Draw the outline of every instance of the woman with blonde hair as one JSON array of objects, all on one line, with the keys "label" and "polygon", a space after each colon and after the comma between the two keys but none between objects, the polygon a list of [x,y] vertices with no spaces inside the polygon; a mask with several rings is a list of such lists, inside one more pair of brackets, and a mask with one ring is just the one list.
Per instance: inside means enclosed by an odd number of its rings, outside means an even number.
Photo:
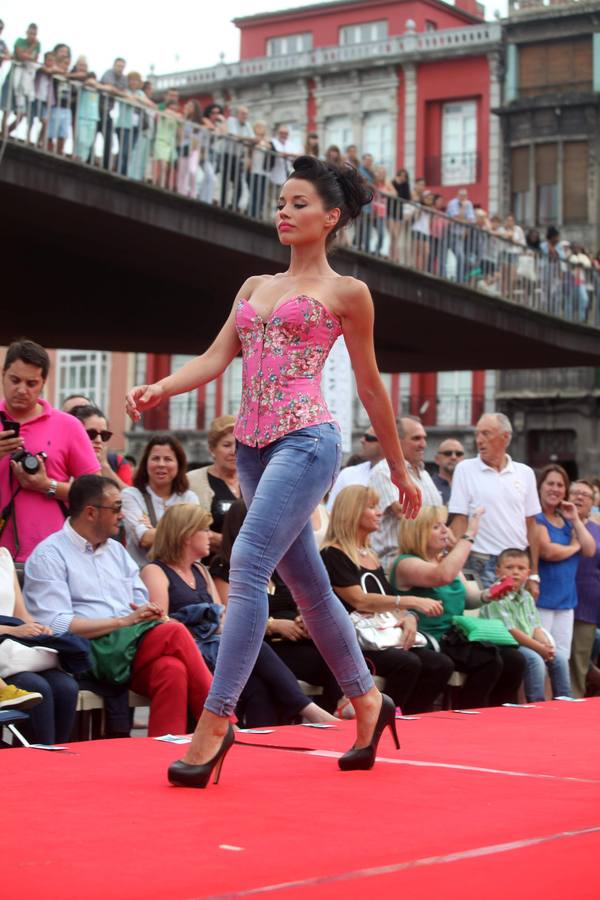
[{"label": "woman with blonde hair", "polygon": [[408,594],[436,600],[441,608],[440,614],[425,618],[419,613],[419,629],[438,641],[441,649],[453,662],[456,669],[468,676],[462,689],[461,706],[467,708],[501,705],[506,702],[516,702],[518,689],[523,678],[525,661],[517,648],[493,645],[487,642],[466,642],[453,627],[453,616],[462,615],[467,607],[475,608],[492,599],[488,589],[483,590],[476,584],[465,579],[462,571],[472,549],[483,510],[477,509],[469,521],[466,533],[451,546],[450,531],[446,523],[447,511],[445,507],[425,506],[414,521],[401,520],[399,535],[401,553],[393,563],[390,578],[392,584],[399,594]]},{"label": "woman with blonde hair", "polygon": [[[210,573],[199,560],[208,554],[211,514],[199,505],[181,504],[169,508],[158,523],[153,547],[150,553],[151,562],[143,569],[141,576],[149,591],[150,601],[160,607],[164,613],[186,625],[194,638],[209,668],[213,671],[216,663],[225,608],[222,604]],[[336,722],[334,718],[303,693],[292,673],[267,644],[262,643],[255,666],[240,697],[236,712],[247,728],[293,722],[299,716],[305,721],[315,723]]]},{"label": "woman with blonde hair", "polygon": [[446,655],[427,648],[415,648],[416,628],[416,610],[425,617],[441,613],[441,603],[427,598],[396,595],[388,581],[379,560],[369,545],[369,535],[378,528],[381,516],[378,506],[378,495],[370,488],[360,485],[353,485],[345,488],[336,496],[321,553],[334,591],[348,612],[357,611],[364,614],[384,612],[395,612],[404,640],[397,646],[379,650],[363,650],[364,656],[375,673],[386,680],[385,691],[404,712],[423,712],[431,710],[436,697],[442,692],[453,670],[452,662]]},{"label": "woman with blonde hair", "polygon": [[210,534],[210,558],[221,548],[223,520],[232,503],[240,497],[240,489],[236,461],[236,442],[233,432],[236,420],[234,416],[225,415],[216,418],[211,422],[207,436],[208,449],[213,459],[213,463],[188,473],[189,488],[197,495],[200,505],[211,514],[212,522]]}]

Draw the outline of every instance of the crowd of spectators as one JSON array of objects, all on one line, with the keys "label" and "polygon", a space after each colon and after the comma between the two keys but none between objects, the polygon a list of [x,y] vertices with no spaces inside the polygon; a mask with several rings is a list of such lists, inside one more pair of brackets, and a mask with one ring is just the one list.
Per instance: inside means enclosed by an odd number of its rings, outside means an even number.
[{"label": "crowd of spectators", "polygon": [[[49,744],[70,739],[79,688],[91,690],[105,698],[107,736],[130,734],[129,687],[150,699],[149,735],[182,733],[192,727],[202,708],[216,660],[227,602],[230,552],[245,515],[236,469],[232,415],[217,418],[207,438],[212,463],[189,472],[183,446],[172,434],[153,435],[138,463],[106,449],[112,435],[104,414],[84,396],[70,396],[60,411],[41,397],[50,367],[45,349],[23,339],[8,347],[2,374],[4,399],[0,403],[0,677],[0,708],[27,708],[30,718],[24,729],[32,740]],[[393,646],[363,646],[363,653],[397,705],[409,713],[430,711],[440,704],[453,671],[462,674],[462,708],[518,702],[522,685],[527,701],[543,702],[548,673],[553,697],[582,697],[599,689],[600,561],[599,484],[582,478],[571,484],[563,467],[551,463],[538,473],[508,456],[512,423],[501,413],[486,413],[476,425],[477,456],[467,460],[461,441],[447,437],[438,447],[433,475],[424,467],[428,433],[419,418],[404,415],[397,425],[409,472],[425,501],[417,521],[403,520],[395,487],[373,428],[364,431],[359,455],[341,472],[330,494],[314,512],[313,528],[333,588],[360,631],[362,621],[380,613],[395,617]],[[312,640],[284,580],[274,571],[269,590],[269,614],[263,647],[237,710],[239,722],[249,727],[299,721],[326,723],[353,713]],[[492,618],[505,632],[497,647],[486,638],[465,640],[458,627],[468,609],[477,609],[482,623]],[[51,655],[33,669],[22,653],[42,647]],[[313,699],[300,689],[298,680],[321,687]]]},{"label": "crowd of spectators", "polygon": [[356,145],[322,147],[318,133],[309,131],[303,146],[293,138],[285,122],[271,130],[265,121],[251,121],[250,112],[243,104],[229,109],[214,101],[202,108],[196,99],[183,100],[175,88],[156,96],[152,83],[134,71],[126,71],[126,60],[120,57],[100,77],[89,66],[86,56],[78,56],[73,64],[70,47],[62,42],[42,55],[36,27],[33,23],[10,51],[5,43],[0,44],[0,64],[12,58],[15,63],[4,79],[2,91],[3,134],[20,132],[28,142],[134,179],[259,218],[271,217],[281,186],[291,170],[291,159],[303,152],[336,164],[348,163],[357,167],[373,189],[373,199],[351,230],[338,236],[338,242],[475,288],[487,294],[508,297],[558,315],[584,322],[599,316],[600,250],[595,256],[581,245],[564,240],[553,224],[543,234],[536,227],[524,231],[512,214],[501,217],[472,202],[464,186],[446,203],[442,194],[432,191],[421,176],[412,181],[405,167],[391,173],[368,152],[360,153]]}]

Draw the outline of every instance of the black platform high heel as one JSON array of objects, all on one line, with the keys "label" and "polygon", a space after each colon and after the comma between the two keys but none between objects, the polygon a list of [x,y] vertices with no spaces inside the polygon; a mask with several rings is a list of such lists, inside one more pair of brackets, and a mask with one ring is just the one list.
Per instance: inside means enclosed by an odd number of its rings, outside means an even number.
[{"label": "black platform high heel", "polygon": [[396,749],[401,749],[396,729],[395,718],[395,704],[389,696],[383,694],[381,708],[370,743],[366,747],[350,749],[338,759],[338,765],[342,771],[361,770],[368,770],[372,768],[375,762],[379,740],[385,728],[389,727],[395,743]]},{"label": "black platform high heel", "polygon": [[218,751],[207,763],[200,765],[187,764],[182,760],[177,760],[168,767],[168,781],[175,785],[200,788],[206,788],[214,768],[215,772],[214,784],[218,783],[225,756],[235,741],[234,731],[229,723],[228,730]]}]

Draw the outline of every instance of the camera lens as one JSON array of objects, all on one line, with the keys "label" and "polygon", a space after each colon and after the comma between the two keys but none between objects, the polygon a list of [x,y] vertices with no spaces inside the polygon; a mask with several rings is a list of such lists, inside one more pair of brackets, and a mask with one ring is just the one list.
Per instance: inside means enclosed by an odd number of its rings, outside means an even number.
[{"label": "camera lens", "polygon": [[39,470],[40,466],[39,461],[37,457],[31,454],[27,453],[22,461],[22,465],[24,469],[27,473],[31,475],[35,474]]}]

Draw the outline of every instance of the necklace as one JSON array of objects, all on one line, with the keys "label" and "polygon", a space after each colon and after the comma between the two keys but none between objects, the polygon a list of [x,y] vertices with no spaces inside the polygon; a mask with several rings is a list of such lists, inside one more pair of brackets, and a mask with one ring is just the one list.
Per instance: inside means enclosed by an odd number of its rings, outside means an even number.
[{"label": "necklace", "polygon": [[368,547],[359,547],[358,550],[358,554],[363,557],[364,557],[368,556],[371,552],[370,548]]},{"label": "necklace", "polygon": [[173,569],[186,584],[190,587],[194,588],[196,583],[195,578],[193,571],[192,570],[190,575],[180,568],[176,566],[172,566]]}]

